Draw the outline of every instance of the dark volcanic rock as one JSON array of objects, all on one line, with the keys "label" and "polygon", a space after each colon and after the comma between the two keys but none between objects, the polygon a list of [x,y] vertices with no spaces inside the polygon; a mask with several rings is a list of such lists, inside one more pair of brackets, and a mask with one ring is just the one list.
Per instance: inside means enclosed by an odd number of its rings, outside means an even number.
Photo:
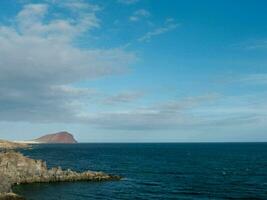
[{"label": "dark volcanic rock", "polygon": [[41,143],[62,143],[69,144],[76,143],[78,142],[74,139],[73,135],[67,132],[57,132],[59,133],[50,134],[46,135],[34,140],[35,141]]},{"label": "dark volcanic rock", "polygon": [[17,184],[41,183],[58,182],[83,181],[96,181],[115,180],[119,180],[120,177],[107,174],[100,172],[87,171],[80,173],[70,170],[63,170],[59,167],[48,169],[44,161],[31,159],[22,155],[21,153],[13,152],[7,152],[3,153],[0,153],[0,199],[8,198],[7,194],[11,192],[11,186]]}]

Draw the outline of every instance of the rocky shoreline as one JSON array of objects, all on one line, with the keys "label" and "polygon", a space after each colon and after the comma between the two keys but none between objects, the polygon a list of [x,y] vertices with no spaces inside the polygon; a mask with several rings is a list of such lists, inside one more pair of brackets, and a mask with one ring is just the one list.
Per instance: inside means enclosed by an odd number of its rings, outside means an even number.
[{"label": "rocky shoreline", "polygon": [[16,149],[25,148],[29,148],[30,146],[31,145],[19,143],[7,141],[5,140],[0,140],[0,150],[3,149],[3,150],[10,149]]},{"label": "rocky shoreline", "polygon": [[82,172],[76,172],[69,169],[67,170],[63,170],[59,167],[48,169],[45,162],[41,160],[36,160],[26,157],[20,153],[13,151],[9,151],[0,153],[0,200],[17,199],[24,199],[12,193],[12,186],[19,184],[41,183],[58,182],[86,181],[101,181],[116,180],[120,180],[120,177],[111,175],[101,172],[88,171]]}]

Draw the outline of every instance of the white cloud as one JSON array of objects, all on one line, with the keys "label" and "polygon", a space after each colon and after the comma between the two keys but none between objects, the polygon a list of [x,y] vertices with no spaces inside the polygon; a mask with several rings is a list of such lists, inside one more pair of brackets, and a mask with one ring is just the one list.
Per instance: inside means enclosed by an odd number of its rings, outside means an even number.
[{"label": "white cloud", "polygon": [[100,26],[95,10],[87,11],[81,11],[77,17],[72,19],[64,18],[57,19],[46,16],[54,14],[49,11],[49,5],[43,4],[28,4],[20,11],[16,17],[16,26],[0,25],[0,121],[23,121],[54,122],[79,121],[77,116],[79,116],[83,102],[82,98],[88,99],[92,93],[86,89],[81,89],[71,86],[72,84],[80,81],[93,79],[108,75],[123,73],[135,58],[134,54],[127,52],[122,49],[80,49],[72,45],[72,41],[82,34]]},{"label": "white cloud", "polygon": [[64,7],[69,8],[69,9],[74,11],[81,10],[88,10],[96,12],[96,11],[100,11],[102,9],[97,5],[90,4],[87,2],[85,3],[84,1],[80,1],[74,0],[76,1],[71,1],[63,2],[60,4]]},{"label": "white cloud", "polygon": [[157,28],[152,31],[148,32],[143,36],[138,39],[139,42],[149,42],[153,37],[169,32],[173,30],[179,26],[179,24],[175,23],[173,19],[169,19],[165,20],[165,22],[163,26]]},{"label": "white cloud", "polygon": [[140,9],[136,11],[135,11],[131,17],[130,15],[130,19],[129,17],[130,21],[136,22],[134,21],[139,21],[140,19],[149,17],[151,15],[150,12],[144,9]]},{"label": "white cloud", "polygon": [[82,11],[75,18],[71,19],[53,19],[48,22],[44,22],[44,18],[48,15],[48,11],[49,7],[45,4],[29,4],[24,6],[23,10],[19,12],[16,18],[17,26],[19,33],[23,35],[34,36],[51,39],[53,38],[59,40],[67,39],[69,40],[83,33],[92,29],[100,26],[99,20],[96,16],[96,11],[92,11],[88,12]]},{"label": "white cloud", "polygon": [[18,19],[22,24],[31,22],[29,23],[37,22],[43,18],[47,11],[48,7],[46,4],[27,4],[29,5],[25,5],[22,11],[21,10],[17,16]]}]

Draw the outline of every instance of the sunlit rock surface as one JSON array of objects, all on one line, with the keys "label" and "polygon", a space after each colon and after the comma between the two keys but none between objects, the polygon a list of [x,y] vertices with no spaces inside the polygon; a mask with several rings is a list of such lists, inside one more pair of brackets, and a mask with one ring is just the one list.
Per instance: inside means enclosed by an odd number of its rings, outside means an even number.
[{"label": "sunlit rock surface", "polygon": [[12,142],[4,140],[0,140],[0,149],[13,149],[22,148],[26,148],[30,146],[26,144],[24,144],[14,142]]}]

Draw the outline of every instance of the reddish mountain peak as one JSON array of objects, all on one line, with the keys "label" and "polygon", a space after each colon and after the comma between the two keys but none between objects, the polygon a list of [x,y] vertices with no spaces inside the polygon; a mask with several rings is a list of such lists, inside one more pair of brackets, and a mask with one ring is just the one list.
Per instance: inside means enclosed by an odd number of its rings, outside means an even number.
[{"label": "reddish mountain peak", "polygon": [[45,135],[37,139],[35,139],[36,142],[43,143],[62,143],[69,144],[67,143],[73,144],[71,143],[76,143],[78,142],[74,139],[73,135],[68,132],[64,131],[60,132],[51,134]]}]

